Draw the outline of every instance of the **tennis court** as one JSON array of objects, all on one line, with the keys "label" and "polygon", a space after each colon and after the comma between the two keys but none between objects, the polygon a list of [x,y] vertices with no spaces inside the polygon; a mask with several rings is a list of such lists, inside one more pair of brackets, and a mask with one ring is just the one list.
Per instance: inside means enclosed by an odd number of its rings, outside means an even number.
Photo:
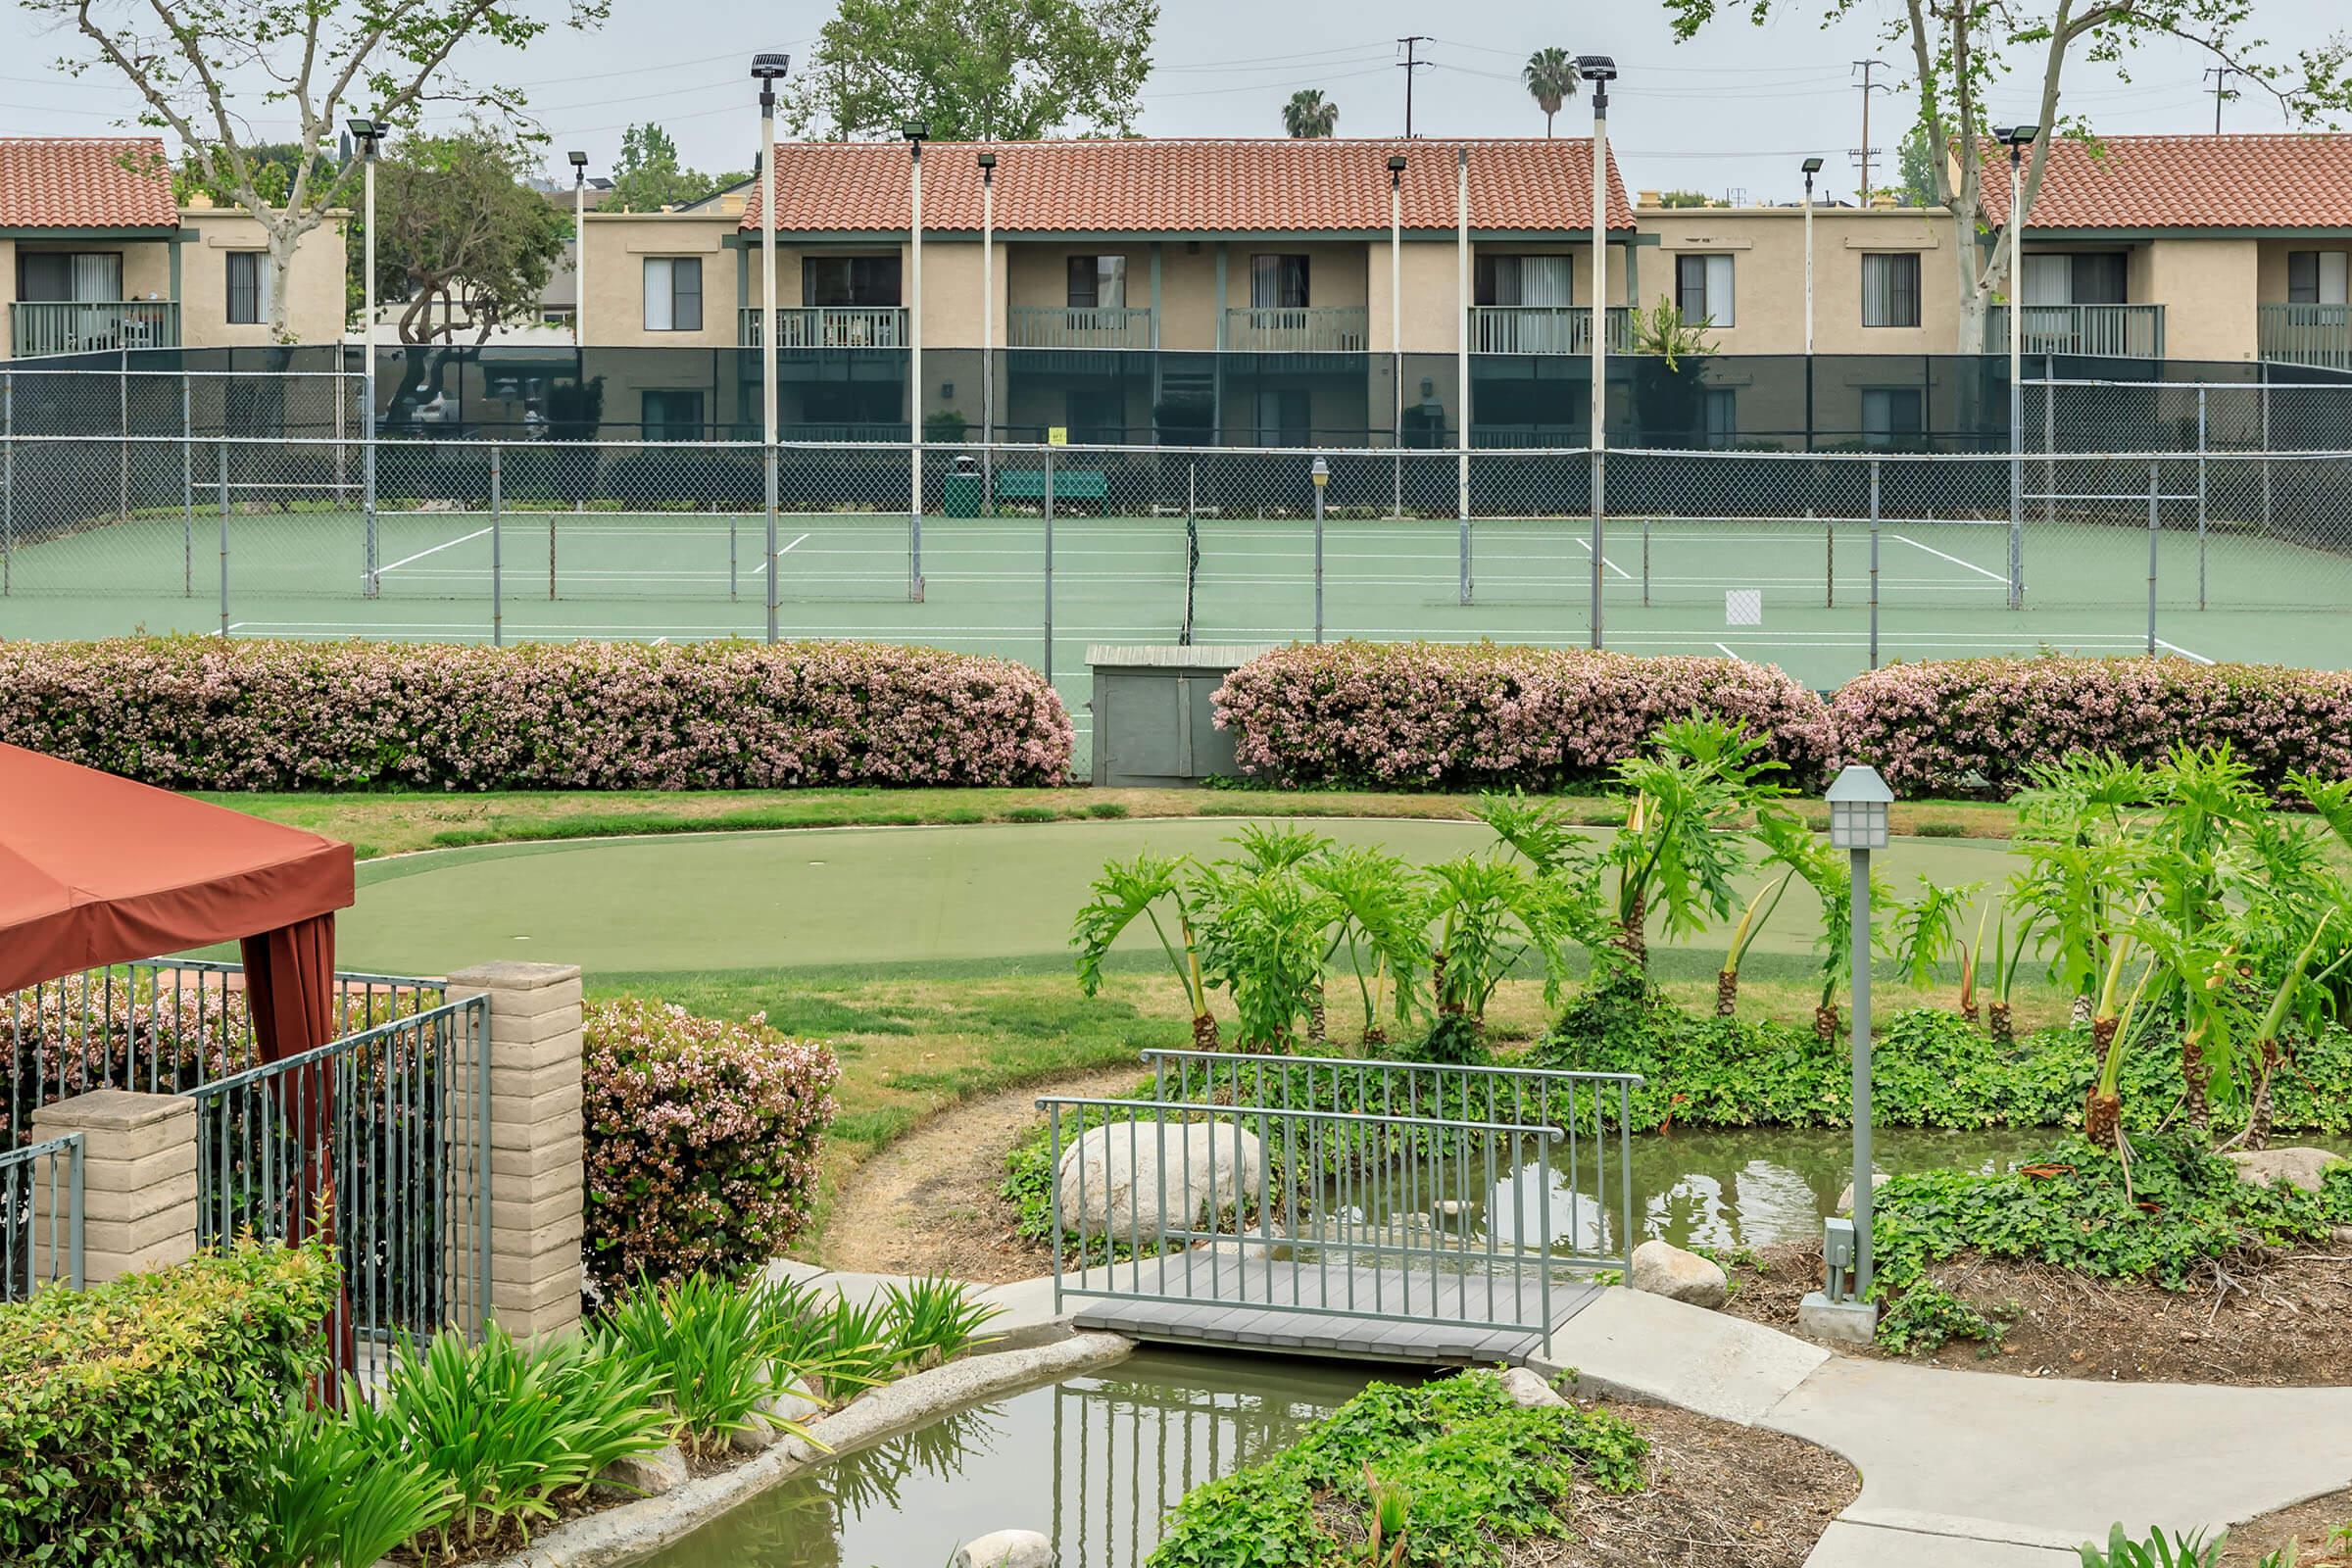
[{"label": "tennis court", "polygon": [[[2270,660],[2324,666],[2352,664],[2347,558],[2262,530],[2194,520],[2167,504],[2154,530],[2127,519],[1960,520],[1923,515],[1868,519],[1610,517],[1599,562],[1605,645],[1633,653],[1705,653],[1779,663],[1811,686],[1830,688],[1871,662],[1874,619],[1879,662],[2052,649],[2096,653],[2146,651],[2154,544],[2157,651],[2204,661]],[[763,636],[767,620],[763,513],[422,510],[379,514],[370,575],[367,525],[356,510],[195,510],[101,521],[9,550],[0,636],[42,638],[175,630],[279,637],[360,636],[457,641]],[[921,518],[919,542],[906,513],[782,512],[775,536],[780,635],[903,640],[1047,663],[1050,602],[1052,673],[1083,716],[1086,645],[1110,641],[1255,642],[1312,638],[1317,624],[1317,531],[1311,517],[1156,514],[1057,516],[1050,533],[1041,515]],[[1444,518],[1332,517],[1321,528],[1320,619],[1325,638],[1496,640],[1573,647],[1590,643],[1593,564],[1590,519],[1581,516]],[[2022,608],[2009,608],[2013,550],[2025,587]]]}]

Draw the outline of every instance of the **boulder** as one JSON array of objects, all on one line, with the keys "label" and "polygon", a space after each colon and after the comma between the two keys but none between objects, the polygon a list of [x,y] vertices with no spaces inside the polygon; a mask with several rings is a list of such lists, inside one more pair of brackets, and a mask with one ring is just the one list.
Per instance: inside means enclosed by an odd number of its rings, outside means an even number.
[{"label": "boulder", "polygon": [[735,1452],[745,1454],[759,1453],[772,1446],[786,1435],[755,1415],[747,1423],[728,1434],[728,1446]]},{"label": "boulder", "polygon": [[[1851,1215],[1855,1200],[1855,1185],[1850,1181],[1841,1189],[1834,1212],[1840,1215]],[[1872,1175],[1872,1188],[1874,1195],[1890,1180],[1888,1174],[1874,1171]]]},{"label": "boulder", "polygon": [[1115,1123],[1087,1132],[1064,1152],[1056,1175],[1063,1226],[1090,1235],[1152,1235],[1164,1216],[1169,1227],[1194,1226],[1220,1210],[1242,1204],[1265,1190],[1266,1162],[1257,1137],[1227,1125],[1149,1121]]},{"label": "boulder", "polygon": [[2238,1181],[2271,1186],[2281,1181],[2301,1191],[2316,1194],[2321,1191],[2324,1174],[2329,1166],[2342,1162],[2344,1157],[2328,1151],[2310,1148],[2283,1148],[2258,1151],[2236,1151],[2225,1155],[2237,1167]]},{"label": "boulder", "polygon": [[825,1414],[826,1406],[803,1389],[786,1388],[760,1399],[757,1407],[762,1414],[805,1426]]},{"label": "boulder", "polygon": [[973,1540],[959,1548],[952,1560],[951,1568],[1055,1568],[1055,1555],[1048,1537],[1033,1531],[1004,1529]]},{"label": "boulder", "polygon": [[2352,1247],[2352,1225],[2331,1226],[2330,1235],[2331,1245],[2342,1247]]},{"label": "boulder", "polygon": [[1729,1298],[1729,1281],[1723,1269],[1711,1260],[1659,1240],[1643,1243],[1633,1251],[1628,1282],[1634,1289],[1711,1309],[1720,1307]]},{"label": "boulder", "polygon": [[690,1477],[686,1460],[678,1446],[671,1444],[654,1451],[624,1457],[608,1466],[598,1478],[596,1490],[603,1493],[650,1496],[663,1494],[684,1485]]},{"label": "boulder", "polygon": [[1523,1366],[1507,1368],[1500,1373],[1500,1380],[1504,1391],[1514,1405],[1531,1408],[1565,1406],[1568,1402],[1543,1376]]}]

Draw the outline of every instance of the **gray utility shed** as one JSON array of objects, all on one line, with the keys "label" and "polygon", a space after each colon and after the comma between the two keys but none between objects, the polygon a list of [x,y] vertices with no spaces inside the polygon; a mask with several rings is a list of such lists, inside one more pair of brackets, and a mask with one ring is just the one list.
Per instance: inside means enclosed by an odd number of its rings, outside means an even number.
[{"label": "gray utility shed", "polygon": [[1193,784],[1210,776],[1238,774],[1236,737],[1214,727],[1212,698],[1229,672],[1279,646],[1272,644],[1243,645],[1100,645],[1089,647],[1087,658],[1093,672],[1093,783],[1098,786],[1160,786]]}]

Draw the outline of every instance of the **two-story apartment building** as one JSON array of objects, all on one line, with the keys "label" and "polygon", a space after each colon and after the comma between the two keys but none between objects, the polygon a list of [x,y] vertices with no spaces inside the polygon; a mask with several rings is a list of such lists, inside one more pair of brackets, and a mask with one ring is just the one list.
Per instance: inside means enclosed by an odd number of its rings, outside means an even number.
[{"label": "two-story apartment building", "polygon": [[[267,318],[270,265],[264,230],[247,213],[175,202],[160,139],[77,138],[0,138],[0,303],[6,306],[7,329],[0,337],[0,359],[138,349],[265,345],[272,341]],[[345,254],[340,222],[330,219],[297,248],[289,290],[288,331],[298,341],[330,342],[340,337],[345,312]]]}]

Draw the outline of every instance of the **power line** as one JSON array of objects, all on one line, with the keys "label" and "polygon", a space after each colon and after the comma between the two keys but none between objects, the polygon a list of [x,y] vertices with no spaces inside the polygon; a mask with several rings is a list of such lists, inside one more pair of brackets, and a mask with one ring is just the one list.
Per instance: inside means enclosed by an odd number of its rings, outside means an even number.
[{"label": "power line", "polygon": [[1405,50],[1405,60],[1397,63],[1405,75],[1405,103],[1404,133],[1407,140],[1413,137],[1413,90],[1415,76],[1419,69],[1425,69],[1433,63],[1416,59],[1416,46],[1422,42],[1431,41],[1429,35],[1408,35],[1396,40]]},{"label": "power line", "polygon": [[2223,133],[2223,108],[2226,101],[2233,99],[2238,95],[2227,88],[2228,78],[2233,74],[2246,74],[2236,68],[2225,65],[2205,70],[2203,76],[2214,81],[2215,113],[2214,132],[2217,136]]},{"label": "power line", "polygon": [[1870,163],[1875,150],[1870,141],[1870,116],[1871,100],[1873,92],[1891,92],[1891,88],[1886,84],[1874,82],[1873,74],[1876,70],[1890,69],[1886,62],[1874,58],[1854,62],[1852,69],[1861,71],[1862,122],[1862,144],[1855,155],[1859,161],[1858,206],[1867,210],[1871,203]]}]

